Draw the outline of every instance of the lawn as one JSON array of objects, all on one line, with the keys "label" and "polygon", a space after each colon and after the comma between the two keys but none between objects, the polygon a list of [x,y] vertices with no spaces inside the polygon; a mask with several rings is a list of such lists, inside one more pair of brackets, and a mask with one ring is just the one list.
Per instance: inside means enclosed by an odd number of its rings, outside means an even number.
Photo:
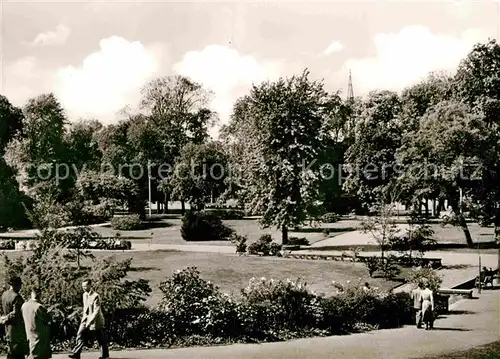
[{"label": "lawn", "polygon": [[[152,243],[179,244],[187,244],[182,238],[180,232],[181,219],[176,218],[161,221],[156,223],[154,228],[144,230],[132,231],[120,231],[120,234],[125,237],[133,237],[139,239],[150,239]],[[342,220],[332,224],[322,224],[318,227],[305,226],[297,231],[291,230],[288,236],[301,237],[306,237],[311,244],[325,239],[326,238],[322,231],[326,228],[330,229],[329,238],[358,229],[361,225],[361,221],[357,220]],[[229,220],[224,222],[232,228],[239,234],[248,236],[248,242],[250,243],[258,239],[261,234],[271,234],[277,243],[281,241],[281,232],[272,228],[262,229],[257,220],[249,219],[243,220]],[[430,224],[434,232],[434,237],[438,242],[465,243],[465,238],[463,232],[460,228],[452,226],[446,226],[444,227],[439,224]],[[493,241],[494,235],[494,231],[492,227],[481,227],[476,223],[469,223],[468,226],[474,241]],[[118,232],[109,227],[96,227],[95,230],[104,236],[113,236]],[[215,245],[232,245],[227,241],[210,241],[202,244]]]},{"label": "lawn", "polygon": [[[166,251],[150,251],[133,253],[133,266],[135,270],[130,275],[131,279],[143,278],[149,280],[154,292],[147,303],[154,305],[161,299],[161,292],[157,286],[176,270],[192,266],[197,267],[204,279],[211,281],[220,287],[223,292],[239,295],[241,289],[246,287],[252,277],[258,278],[263,277],[283,280],[300,278],[307,282],[312,290],[328,294],[335,290],[332,285],[332,281],[345,284],[349,280],[353,282],[366,281],[373,287],[388,290],[400,283],[386,281],[380,278],[369,278],[367,270],[361,263],[344,262],[299,260],[271,257],[241,256],[215,253],[202,253]],[[131,254],[121,252],[112,254],[118,259],[130,258]],[[96,256],[108,256],[111,254],[103,252],[95,252]]]}]

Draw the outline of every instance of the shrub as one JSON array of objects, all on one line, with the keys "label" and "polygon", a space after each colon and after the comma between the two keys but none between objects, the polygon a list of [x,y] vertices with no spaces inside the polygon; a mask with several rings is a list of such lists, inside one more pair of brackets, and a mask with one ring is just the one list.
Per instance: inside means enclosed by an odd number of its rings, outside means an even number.
[{"label": "shrub", "polygon": [[339,221],[340,219],[340,215],[331,212],[329,213],[325,213],[321,218],[321,222],[326,223],[335,223]]},{"label": "shrub", "polygon": [[221,219],[209,212],[200,212],[188,211],[182,218],[181,232],[182,238],[186,241],[205,241],[228,240],[234,232],[232,229],[222,223]]},{"label": "shrub", "polygon": [[373,277],[373,274],[379,269],[380,263],[380,259],[376,257],[367,257],[364,261],[363,263],[366,268],[368,269],[369,275],[371,277]]},{"label": "shrub", "polygon": [[209,210],[205,210],[204,212],[210,213],[218,217],[222,220],[240,220],[244,218],[244,214],[243,211],[232,209],[211,209]]},{"label": "shrub", "polygon": [[320,321],[321,315],[317,315],[320,310],[318,298],[308,290],[306,284],[299,280],[295,281],[285,281],[262,278],[258,279],[252,278],[248,286],[241,291],[244,305],[260,313],[262,321],[269,323],[268,326],[278,330],[288,329],[289,330],[296,330],[299,328],[317,327],[317,322]]},{"label": "shrub", "polygon": [[93,281],[101,297],[103,310],[106,316],[112,316],[116,310],[123,308],[141,307],[151,290],[149,284],[144,279],[132,280],[125,279],[131,269],[131,259],[119,261],[112,258],[95,259],[92,255],[86,256],[86,266],[77,265],[77,257],[68,252],[65,242],[65,233],[45,229],[37,239],[38,244],[32,253],[12,260],[5,256],[0,262],[0,284],[5,285],[7,277],[11,274],[15,274],[21,277],[23,283],[22,296],[27,299],[30,289],[35,286],[43,288],[40,300],[48,309],[52,317],[52,334],[57,345],[62,345],[66,340],[74,338],[78,328],[82,303],[81,280],[90,277]]},{"label": "shrub", "polygon": [[235,305],[231,298],[220,293],[218,287],[211,283],[200,278],[199,273],[196,268],[190,267],[183,270],[178,270],[174,272],[173,276],[160,284],[160,289],[163,293],[163,297],[158,308],[169,315],[173,325],[173,334],[179,336],[209,334],[215,336],[222,336],[227,337],[233,335],[237,332]]},{"label": "shrub", "polygon": [[263,234],[265,235],[261,235],[257,241],[252,243],[248,247],[248,252],[249,254],[266,256],[270,255],[274,256],[279,254],[281,250],[281,245],[273,242],[272,236],[268,234]]},{"label": "shrub", "polygon": [[306,246],[310,244],[308,240],[304,237],[290,237],[289,240],[289,244],[292,245],[304,245]]},{"label": "shrub", "polygon": [[235,245],[236,249],[236,253],[241,254],[242,254],[246,253],[247,247],[247,238],[246,236],[242,236],[235,233],[233,233],[230,238],[230,241]]},{"label": "shrub", "polygon": [[398,275],[401,271],[397,264],[398,260],[397,256],[393,255],[386,255],[383,259],[381,258],[379,263],[379,269],[382,271],[384,278],[388,279],[392,279]]},{"label": "shrub", "polygon": [[142,228],[142,223],[139,215],[135,214],[131,214],[133,215],[129,215],[113,217],[111,221],[111,227],[116,230],[137,230]]},{"label": "shrub", "polygon": [[429,287],[435,294],[439,289],[442,283],[442,279],[437,273],[437,272],[432,269],[428,268],[421,268],[419,269],[414,269],[406,276],[405,281],[408,283],[412,283],[415,287],[418,285],[419,281],[425,278],[429,281]]}]

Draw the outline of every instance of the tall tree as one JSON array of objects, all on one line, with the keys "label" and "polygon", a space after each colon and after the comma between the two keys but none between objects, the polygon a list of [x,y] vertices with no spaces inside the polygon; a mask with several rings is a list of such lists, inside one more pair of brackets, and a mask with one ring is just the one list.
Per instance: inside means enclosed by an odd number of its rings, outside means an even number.
[{"label": "tall tree", "polygon": [[56,174],[56,165],[65,162],[65,155],[66,151],[64,140],[66,117],[62,106],[53,94],[45,94],[29,100],[23,110],[24,114],[23,133],[12,140],[7,147],[5,157],[7,164],[14,169],[18,181],[22,190],[33,198],[42,195],[52,196],[58,199],[68,194],[60,189]]},{"label": "tall tree", "polygon": [[460,205],[459,192],[469,193],[478,183],[475,165],[478,163],[480,148],[487,143],[487,131],[480,116],[471,113],[471,109],[465,104],[454,101],[444,101],[427,111],[421,120],[419,129],[410,137],[406,138],[398,153],[398,159],[401,166],[401,174],[398,178],[398,185],[407,196],[413,196],[414,200],[419,200],[423,197],[437,198],[442,197],[448,199],[457,220],[456,224],[462,228],[468,246],[473,247],[472,238],[463,214],[463,209]]},{"label": "tall tree", "polygon": [[262,214],[261,223],[265,226],[276,226],[282,230],[282,244],[288,244],[288,227],[300,225],[309,215],[314,213],[316,202],[319,198],[319,187],[322,181],[320,171],[321,167],[317,157],[326,150],[326,138],[331,135],[327,117],[331,110],[332,97],[325,92],[322,82],[309,80],[309,73],[306,69],[301,75],[272,82],[266,82],[252,88],[249,95],[238,102],[233,119],[233,138],[241,143],[241,156],[238,162],[240,178],[240,197],[246,202],[252,212]]},{"label": "tall tree", "polygon": [[343,185],[345,190],[349,193],[357,196],[367,205],[379,202],[388,202],[391,188],[394,184],[394,174],[396,170],[396,163],[395,154],[401,143],[401,122],[398,116],[401,109],[401,103],[397,94],[389,91],[371,92],[362,105],[360,116],[356,121],[354,140],[345,153],[345,169],[347,173],[347,177]]},{"label": "tall tree", "polygon": [[455,77],[455,91],[457,98],[465,102],[481,115],[488,130],[488,143],[480,148],[480,161],[482,165],[481,181],[480,185],[476,186],[470,195],[472,200],[476,205],[476,211],[483,224],[495,224],[495,238],[500,244],[500,189],[498,185],[500,178],[500,72],[500,46],[496,40],[492,39],[486,43],[480,43],[474,46],[472,50],[460,64]]},{"label": "tall tree", "polygon": [[6,163],[4,159],[5,149],[7,145],[15,136],[20,135],[22,131],[23,119],[22,111],[11,104],[6,97],[0,95],[0,230],[4,230],[10,227],[20,227],[27,224],[27,220],[22,203],[27,203],[28,199],[23,194],[19,192],[19,187],[14,177],[13,171]]}]

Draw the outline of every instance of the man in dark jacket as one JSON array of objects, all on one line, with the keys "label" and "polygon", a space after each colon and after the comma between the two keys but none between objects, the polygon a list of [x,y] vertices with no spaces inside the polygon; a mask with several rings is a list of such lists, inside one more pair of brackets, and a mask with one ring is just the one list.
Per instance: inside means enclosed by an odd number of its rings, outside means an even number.
[{"label": "man in dark jacket", "polygon": [[24,359],[28,351],[28,348],[24,322],[21,309],[24,301],[19,293],[22,285],[20,277],[14,276],[9,280],[10,288],[2,294],[2,302],[3,316],[0,321],[5,325],[5,331],[8,348],[7,359]]}]

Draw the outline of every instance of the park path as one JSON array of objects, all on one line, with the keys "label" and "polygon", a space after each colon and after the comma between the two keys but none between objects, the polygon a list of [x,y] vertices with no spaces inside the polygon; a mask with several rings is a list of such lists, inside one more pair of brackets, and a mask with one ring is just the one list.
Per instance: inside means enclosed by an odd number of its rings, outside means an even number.
[{"label": "park path", "polygon": [[[277,343],[253,344],[242,344],[214,347],[198,347],[174,349],[131,350],[112,352],[110,358],[123,359],[284,359],[297,359],[312,358],[316,359],[345,358],[368,359],[376,358],[393,359],[418,358],[469,349],[500,340],[500,290],[489,290],[482,293],[478,298],[462,300],[451,307],[450,314],[436,319],[434,331],[418,330],[412,326],[353,335],[303,339]],[[83,353],[82,359],[98,359],[99,353]],[[66,358],[66,355],[59,354],[52,357],[56,359]]]}]

